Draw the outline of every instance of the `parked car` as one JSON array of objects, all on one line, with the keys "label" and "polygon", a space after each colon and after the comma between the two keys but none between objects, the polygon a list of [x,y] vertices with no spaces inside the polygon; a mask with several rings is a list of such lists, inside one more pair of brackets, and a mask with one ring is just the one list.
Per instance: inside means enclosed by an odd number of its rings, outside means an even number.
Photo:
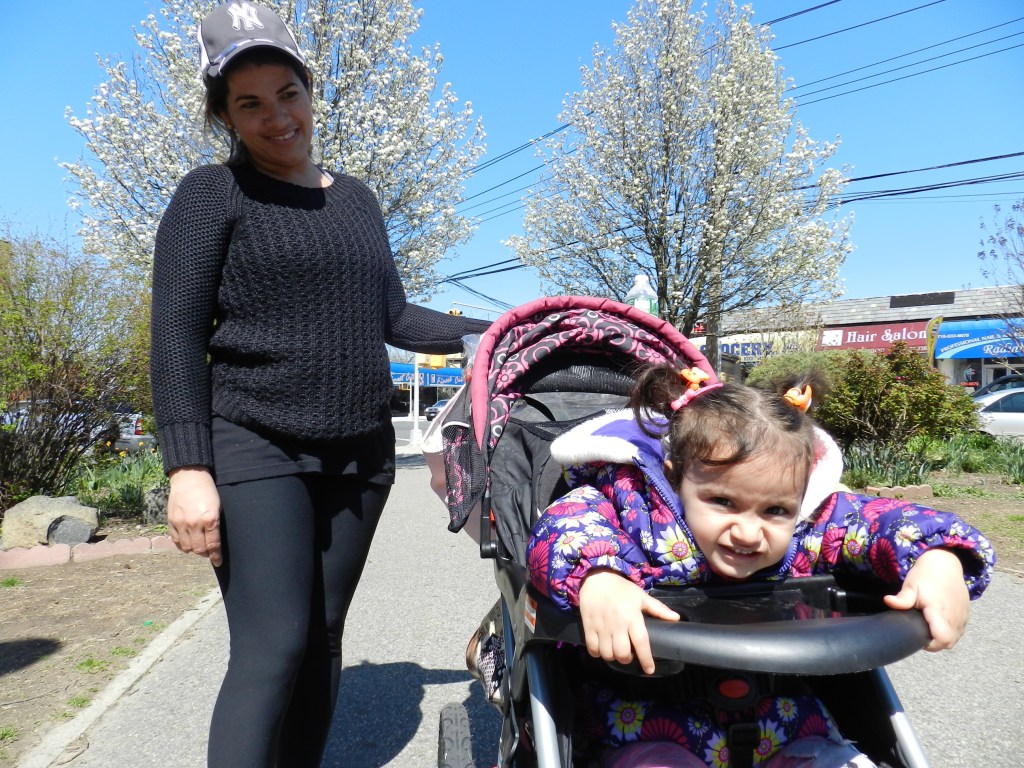
[{"label": "parked car", "polygon": [[146,432],[143,414],[134,412],[115,412],[114,419],[118,428],[118,433],[109,449],[119,452],[124,451],[130,453],[154,448],[156,444],[156,439],[153,435]]},{"label": "parked car", "polygon": [[1024,389],[1003,389],[1003,390],[977,396],[974,399],[979,411],[979,418],[981,425],[981,431],[994,436],[1024,436]]},{"label": "parked car", "polygon": [[972,397],[977,398],[992,392],[997,392],[1009,389],[1017,389],[1024,388],[1024,375],[1018,374],[1008,374],[994,379],[989,383],[979,388],[973,392]]},{"label": "parked car", "polygon": [[449,402],[448,398],[443,400],[439,400],[432,405],[427,407],[425,411],[425,416],[427,421],[433,420]]}]

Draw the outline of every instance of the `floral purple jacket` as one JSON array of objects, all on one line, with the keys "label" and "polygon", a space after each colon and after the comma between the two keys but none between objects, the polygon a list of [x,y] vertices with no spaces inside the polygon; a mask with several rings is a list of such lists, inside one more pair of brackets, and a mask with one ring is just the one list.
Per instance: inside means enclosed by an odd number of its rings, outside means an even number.
[{"label": "floral purple jacket", "polygon": [[[643,587],[708,583],[715,578],[686,524],[680,499],[663,474],[663,451],[660,441],[643,434],[627,410],[590,420],[554,441],[551,456],[564,464],[572,491],[551,505],[535,524],[527,551],[531,583],[565,610],[578,605],[578,589],[591,567],[611,568]],[[944,547],[956,551],[964,562],[965,580],[973,600],[981,595],[989,582],[996,555],[987,537],[955,515],[908,502],[849,493],[821,493],[819,498],[805,499],[815,510],[798,524],[785,557],[776,565],[762,570],[753,578],[765,580],[832,572],[857,573],[895,586],[901,584],[917,557],[929,548]],[[829,472],[815,464],[807,493],[823,487],[819,476]],[[818,437],[835,446],[823,432]]]}]

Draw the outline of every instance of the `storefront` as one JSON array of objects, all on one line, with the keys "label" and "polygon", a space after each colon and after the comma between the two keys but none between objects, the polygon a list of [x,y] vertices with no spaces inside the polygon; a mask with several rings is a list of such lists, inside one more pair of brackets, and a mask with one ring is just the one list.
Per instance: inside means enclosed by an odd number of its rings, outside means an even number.
[{"label": "storefront", "polygon": [[938,369],[944,373],[950,381],[974,389],[1016,369],[1024,368],[1024,324],[1018,325],[1013,321],[995,318],[980,320],[945,322],[940,325],[935,348],[935,358]]},{"label": "storefront", "polygon": [[[431,368],[419,367],[420,393],[420,412],[438,400],[451,396],[464,382],[462,368]],[[410,408],[414,371],[414,364],[391,362],[391,378],[396,390],[391,402],[392,411],[397,414],[408,413]]]}]

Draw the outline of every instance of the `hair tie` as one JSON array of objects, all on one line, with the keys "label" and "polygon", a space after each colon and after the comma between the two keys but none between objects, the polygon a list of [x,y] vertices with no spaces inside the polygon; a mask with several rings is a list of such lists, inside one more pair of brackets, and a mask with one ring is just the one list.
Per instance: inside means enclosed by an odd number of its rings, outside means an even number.
[{"label": "hair tie", "polygon": [[812,403],[812,399],[813,393],[812,388],[809,384],[804,386],[803,390],[796,387],[791,388],[784,394],[784,398],[787,403],[806,413],[809,409]]},{"label": "hair tie", "polygon": [[698,368],[694,367],[687,369],[681,369],[678,374],[686,383],[684,393],[671,402],[670,406],[673,411],[677,411],[698,396],[707,392],[721,387],[722,383],[706,384],[710,379],[710,374]]}]

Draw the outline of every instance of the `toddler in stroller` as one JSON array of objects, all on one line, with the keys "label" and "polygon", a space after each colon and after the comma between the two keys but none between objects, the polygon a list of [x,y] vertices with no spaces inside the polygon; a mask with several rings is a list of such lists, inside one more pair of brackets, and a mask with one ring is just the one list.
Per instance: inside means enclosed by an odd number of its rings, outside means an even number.
[{"label": "toddler in stroller", "polygon": [[[501,765],[714,765],[841,765],[858,754],[841,740],[843,701],[861,691],[882,717],[851,708],[879,764],[927,766],[880,667],[927,644],[934,649],[953,644],[964,627],[968,589],[975,597],[985,587],[993,557],[986,539],[954,517],[899,502],[830,493],[838,478],[834,444],[780,397],[717,383],[700,353],[670,328],[611,302],[550,300],[531,316],[526,312],[497,321],[477,353],[475,382],[491,404],[480,418],[476,404],[464,423],[480,420],[476,453],[454,463],[465,478],[484,474],[483,493],[449,494],[455,529],[476,500],[482,503],[481,551],[495,557],[508,669],[502,681],[506,714],[499,751]],[[911,610],[897,623],[880,613],[885,626],[839,615],[853,594],[814,579],[779,580],[821,572],[850,573],[901,588],[885,599],[891,608],[924,608],[927,625]],[[617,376],[654,363],[641,378],[633,409],[580,420],[630,389]],[[734,583],[752,578],[762,585],[752,596],[718,595],[704,585],[724,580]],[[563,646],[568,642],[621,668],[636,656],[643,675],[621,673]],[[489,345],[502,362],[481,384],[481,356]],[[543,346],[543,356],[527,351],[548,333],[576,341]],[[669,585],[688,587],[671,596],[648,591]],[[886,636],[878,649],[864,650],[873,633]],[[446,435],[446,448],[461,443],[456,432]],[[765,622],[735,627],[737,616]],[[806,390],[794,390],[790,399],[806,401]],[[579,605],[583,628],[575,615],[563,610]],[[763,412],[761,420],[747,418],[751,409]],[[574,388],[588,397],[566,397]]]}]

